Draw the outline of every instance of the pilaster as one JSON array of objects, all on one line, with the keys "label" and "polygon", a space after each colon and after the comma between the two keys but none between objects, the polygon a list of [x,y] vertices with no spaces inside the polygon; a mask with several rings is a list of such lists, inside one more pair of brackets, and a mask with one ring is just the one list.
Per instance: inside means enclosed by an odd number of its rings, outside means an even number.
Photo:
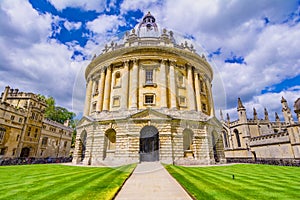
[{"label": "pilaster", "polygon": [[172,61],[171,59],[170,64],[170,72],[169,72],[170,77],[169,81],[170,80],[170,106],[171,110],[172,108],[176,108],[176,91],[175,74],[175,68],[174,70],[175,65],[175,61]]},{"label": "pilaster", "polygon": [[90,113],[91,98],[92,92],[92,88],[93,82],[91,78],[90,77],[87,81],[86,96],[85,101],[84,112],[84,116],[88,116]]},{"label": "pilaster", "polygon": [[130,92],[131,100],[130,109],[137,109],[137,104],[138,88],[138,60],[136,59],[133,60],[133,65],[131,73],[130,86]]},{"label": "pilaster", "polygon": [[106,74],[105,83],[104,96],[103,107],[103,111],[108,111],[109,109],[110,96],[111,88],[111,81],[112,67],[110,66],[108,66],[106,72],[107,70]]},{"label": "pilaster", "polygon": [[192,67],[193,66],[187,65],[188,77],[188,84],[187,88],[188,96],[188,105],[190,110],[196,110],[195,105],[195,100],[194,87],[193,89],[194,83],[192,73],[193,70]]},{"label": "pilaster", "polygon": [[163,108],[167,108],[167,87],[166,70],[166,61],[164,58],[162,61],[161,59],[160,70],[160,81],[159,79],[160,83],[161,97],[160,96],[161,100],[161,107]]},{"label": "pilaster", "polygon": [[128,93],[129,77],[129,61],[125,61],[124,64],[124,69],[122,77],[122,96],[123,98],[121,100],[121,109],[127,109],[128,105],[128,100],[129,98]]},{"label": "pilaster", "polygon": [[197,72],[194,72],[195,82],[195,87],[196,99],[196,103],[197,111],[202,111],[201,101],[200,97],[201,99],[200,92],[200,87],[199,76]]},{"label": "pilaster", "polygon": [[105,70],[102,69],[101,72],[100,76],[100,80],[98,84],[99,84],[98,87],[99,97],[98,95],[97,106],[96,111],[100,112],[101,110],[102,112],[103,102],[104,89],[105,79]]}]

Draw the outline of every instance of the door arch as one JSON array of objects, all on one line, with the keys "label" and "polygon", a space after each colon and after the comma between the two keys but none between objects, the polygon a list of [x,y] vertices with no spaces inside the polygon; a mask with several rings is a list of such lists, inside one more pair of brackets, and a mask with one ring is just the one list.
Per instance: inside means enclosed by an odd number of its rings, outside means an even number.
[{"label": "door arch", "polygon": [[159,133],[156,127],[152,126],[146,126],[142,128],[140,132],[140,152],[139,150],[140,156],[140,160],[141,162],[145,161],[144,162],[158,161],[159,159]]}]

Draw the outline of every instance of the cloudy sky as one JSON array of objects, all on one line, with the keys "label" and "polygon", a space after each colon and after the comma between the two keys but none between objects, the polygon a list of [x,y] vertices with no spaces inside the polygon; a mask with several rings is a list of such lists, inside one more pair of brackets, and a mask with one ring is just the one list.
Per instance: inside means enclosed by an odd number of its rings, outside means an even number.
[{"label": "cloudy sky", "polygon": [[233,0],[163,0],[58,0],[0,0],[0,88],[3,92],[5,86],[9,85],[13,88],[18,88],[22,91],[38,93],[54,97],[58,104],[74,111],[80,116],[83,110],[83,101],[85,93],[85,85],[83,75],[85,66],[90,62],[92,55],[101,51],[102,47],[116,35],[120,35],[134,27],[149,10],[155,16],[160,28],[165,28],[181,34],[185,37],[191,39],[195,45],[203,48],[216,74],[213,86],[216,110],[223,109],[225,115],[228,111],[232,119],[236,119],[236,111],[237,97],[241,98],[248,111],[248,117],[252,118],[252,108],[256,107],[259,117],[263,119],[263,108],[267,107],[271,119],[274,119],[274,111],[281,113],[281,96],[285,97],[292,109],[295,100],[300,97],[300,0],[245,0],[241,1]]}]

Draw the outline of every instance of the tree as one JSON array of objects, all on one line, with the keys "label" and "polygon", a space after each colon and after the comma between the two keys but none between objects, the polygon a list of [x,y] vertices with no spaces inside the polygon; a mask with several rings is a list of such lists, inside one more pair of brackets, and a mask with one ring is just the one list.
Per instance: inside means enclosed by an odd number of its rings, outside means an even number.
[{"label": "tree", "polygon": [[73,122],[73,118],[76,116],[75,113],[69,111],[65,108],[58,106],[55,105],[55,99],[52,97],[48,97],[50,98],[45,98],[47,104],[47,108],[45,110],[45,118],[58,122],[63,124],[65,121],[69,120],[71,125]]}]

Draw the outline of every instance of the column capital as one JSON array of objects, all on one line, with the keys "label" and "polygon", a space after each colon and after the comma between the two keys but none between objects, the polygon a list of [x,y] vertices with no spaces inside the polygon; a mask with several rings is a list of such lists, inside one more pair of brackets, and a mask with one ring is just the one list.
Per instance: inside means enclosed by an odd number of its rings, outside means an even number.
[{"label": "column capital", "polygon": [[123,60],[124,66],[129,66],[129,64],[130,60],[126,59],[128,60]]},{"label": "column capital", "polygon": [[176,61],[178,60],[173,59],[169,59],[170,64],[172,65],[176,65]]},{"label": "column capital", "polygon": [[138,63],[139,59],[140,58],[136,57],[132,59],[133,63],[136,64]]},{"label": "column capital", "polygon": [[161,64],[165,64],[168,60],[169,59],[162,59],[160,60]]}]

